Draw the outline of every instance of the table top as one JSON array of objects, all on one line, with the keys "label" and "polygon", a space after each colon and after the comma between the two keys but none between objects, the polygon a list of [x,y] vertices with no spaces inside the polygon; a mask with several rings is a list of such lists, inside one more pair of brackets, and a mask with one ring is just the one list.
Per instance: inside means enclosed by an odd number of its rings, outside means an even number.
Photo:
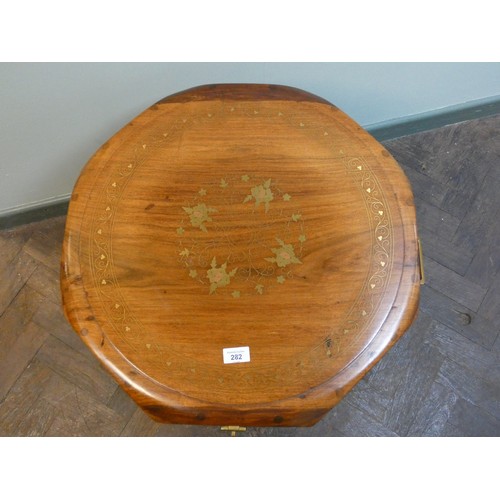
[{"label": "table top", "polygon": [[411,189],[403,172],[387,150],[343,112],[321,98],[291,87],[235,84],[198,87],[163,99],[143,112],[105,143],[86,164],[75,186],[70,203],[63,249],[61,283],[65,315],[84,342],[142,409],[161,422],[213,425],[313,425],[356,384],[411,324],[417,309],[420,281],[415,211]]}]

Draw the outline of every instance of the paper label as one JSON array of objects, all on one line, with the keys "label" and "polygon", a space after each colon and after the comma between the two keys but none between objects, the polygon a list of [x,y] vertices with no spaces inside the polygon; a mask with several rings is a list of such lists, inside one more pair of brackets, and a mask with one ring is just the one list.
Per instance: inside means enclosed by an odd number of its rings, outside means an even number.
[{"label": "paper label", "polygon": [[250,353],[248,345],[243,347],[225,348],[223,350],[223,360],[224,364],[250,362]]}]

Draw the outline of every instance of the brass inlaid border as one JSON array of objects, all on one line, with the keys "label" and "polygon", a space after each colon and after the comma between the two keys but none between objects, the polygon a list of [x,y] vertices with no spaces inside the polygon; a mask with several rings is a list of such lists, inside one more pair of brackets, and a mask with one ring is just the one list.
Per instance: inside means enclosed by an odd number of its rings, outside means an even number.
[{"label": "brass inlaid border", "polygon": [[370,323],[380,303],[380,299],[385,293],[392,270],[394,245],[393,239],[391,215],[385,195],[379,181],[363,157],[344,157],[344,163],[347,171],[353,178],[364,199],[369,222],[372,242],[372,249],[370,267],[370,272],[357,299],[354,303],[346,320],[344,329],[339,334],[339,339],[336,344],[337,351],[344,347],[346,342],[354,342]]}]

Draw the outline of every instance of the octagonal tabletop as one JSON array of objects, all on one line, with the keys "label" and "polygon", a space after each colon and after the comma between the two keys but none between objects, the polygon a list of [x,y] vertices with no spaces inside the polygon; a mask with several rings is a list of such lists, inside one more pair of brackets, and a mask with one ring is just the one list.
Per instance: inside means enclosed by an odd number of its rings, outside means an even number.
[{"label": "octagonal tabletop", "polygon": [[289,87],[262,85],[213,85],[195,88],[163,99],[143,112],[102,146],[85,166],[75,186],[70,203],[62,257],[62,292],[66,316],[83,341],[140,407],[152,417],[163,422],[214,425],[297,426],[312,425],[341,399],[407,328],[416,314],[419,290],[418,244],[412,191],[402,171],[384,147],[335,106],[311,94]]}]

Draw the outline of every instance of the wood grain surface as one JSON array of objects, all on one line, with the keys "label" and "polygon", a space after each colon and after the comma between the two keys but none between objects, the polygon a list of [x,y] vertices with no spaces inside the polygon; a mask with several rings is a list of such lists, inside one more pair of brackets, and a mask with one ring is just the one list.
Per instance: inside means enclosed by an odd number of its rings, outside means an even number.
[{"label": "wood grain surface", "polygon": [[[352,388],[409,326],[415,316],[419,294],[419,279],[416,222],[412,193],[405,175],[387,150],[336,107],[313,95],[287,87],[258,85],[218,85],[193,89],[163,100],[146,110],[99,149],[83,170],[72,194],[64,237],[61,283],[65,315],[84,342],[140,407],[159,422],[216,425],[299,426],[314,424]],[[250,362],[223,363],[222,349],[249,346]],[[58,369],[67,378],[81,378],[82,383],[100,384],[83,372],[68,374],[63,362]],[[98,389],[109,398],[105,385]],[[58,352],[55,344],[48,352]]]}]

